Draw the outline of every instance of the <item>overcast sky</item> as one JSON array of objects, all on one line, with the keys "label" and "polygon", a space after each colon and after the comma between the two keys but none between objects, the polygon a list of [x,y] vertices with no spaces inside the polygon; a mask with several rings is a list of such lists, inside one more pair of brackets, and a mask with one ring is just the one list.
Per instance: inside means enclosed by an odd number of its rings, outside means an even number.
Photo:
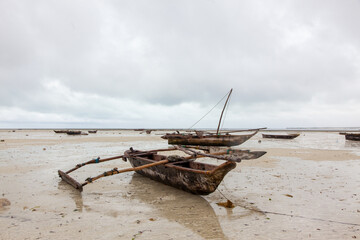
[{"label": "overcast sky", "polygon": [[[0,128],[54,127],[125,128],[189,128],[205,114],[233,87],[233,92],[223,128],[248,128],[265,127],[274,128],[297,127],[360,127],[360,0],[243,1],[197,0],[92,1],[62,0],[25,1],[0,0]],[[194,127],[216,128],[224,101]]]}]

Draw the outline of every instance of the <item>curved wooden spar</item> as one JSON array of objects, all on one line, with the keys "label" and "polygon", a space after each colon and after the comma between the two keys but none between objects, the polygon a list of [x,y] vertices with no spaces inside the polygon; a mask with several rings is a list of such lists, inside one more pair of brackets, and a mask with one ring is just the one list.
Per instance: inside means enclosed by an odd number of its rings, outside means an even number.
[{"label": "curved wooden spar", "polygon": [[217,130],[216,135],[218,135],[221,122],[223,114],[229,99],[233,89],[231,89],[228,96],[222,111],[219,122]]}]

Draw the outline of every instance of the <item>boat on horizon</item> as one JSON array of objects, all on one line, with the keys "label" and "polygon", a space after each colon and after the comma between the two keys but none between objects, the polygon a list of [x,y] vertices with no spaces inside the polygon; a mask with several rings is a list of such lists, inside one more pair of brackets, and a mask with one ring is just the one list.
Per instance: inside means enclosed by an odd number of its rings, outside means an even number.
[{"label": "boat on horizon", "polygon": [[360,133],[345,133],[344,136],[345,134],[345,139],[348,140],[356,141],[360,141]]},{"label": "boat on horizon", "polygon": [[299,136],[301,134],[296,133],[298,134],[262,134],[262,137],[265,138],[281,139],[293,139]]}]

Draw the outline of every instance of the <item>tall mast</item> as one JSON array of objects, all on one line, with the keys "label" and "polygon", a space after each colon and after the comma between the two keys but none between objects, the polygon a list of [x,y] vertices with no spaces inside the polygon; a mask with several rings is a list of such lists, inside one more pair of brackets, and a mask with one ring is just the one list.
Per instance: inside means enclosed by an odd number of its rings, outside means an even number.
[{"label": "tall mast", "polygon": [[217,130],[216,135],[218,135],[221,122],[224,111],[228,102],[228,101],[233,89],[231,89],[228,96],[222,111],[221,114]]}]

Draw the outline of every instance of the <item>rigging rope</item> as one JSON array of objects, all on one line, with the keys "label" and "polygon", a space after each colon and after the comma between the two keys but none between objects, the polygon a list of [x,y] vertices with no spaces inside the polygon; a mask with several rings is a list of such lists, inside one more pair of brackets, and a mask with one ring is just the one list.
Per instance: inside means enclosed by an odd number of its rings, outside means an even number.
[{"label": "rigging rope", "polygon": [[209,110],[211,111],[209,111],[202,117],[190,127],[187,129],[191,129],[192,128],[205,117],[220,103],[229,93],[229,92],[225,94],[223,98],[222,96],[222,99],[211,109]]}]

